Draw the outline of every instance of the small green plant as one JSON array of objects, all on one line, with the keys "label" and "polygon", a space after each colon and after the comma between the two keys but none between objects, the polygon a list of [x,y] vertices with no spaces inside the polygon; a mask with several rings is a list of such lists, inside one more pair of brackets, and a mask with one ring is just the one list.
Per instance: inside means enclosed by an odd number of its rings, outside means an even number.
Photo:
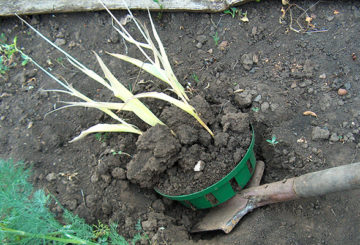
[{"label": "small green plant", "polygon": [[228,14],[232,16],[232,18],[235,18],[236,15],[238,11],[239,10],[235,7],[231,7],[231,8],[224,11],[225,14]]},{"label": "small green plant", "polygon": [[164,7],[162,3],[161,4],[159,0],[153,0],[153,2],[157,3],[160,9],[160,10],[157,15],[157,18],[159,21],[162,20],[163,15],[163,11]]},{"label": "small green plant", "polygon": [[192,76],[193,80],[197,83],[199,83],[199,76],[198,78],[197,74],[194,73]]},{"label": "small green plant", "polygon": [[103,143],[109,138],[109,133],[105,132],[107,133],[96,133],[95,136],[96,140]]},{"label": "small green plant", "polygon": [[138,221],[135,225],[135,228],[138,232],[133,238],[131,242],[132,245],[134,245],[139,241],[148,241],[150,244],[150,239],[146,232],[144,232],[141,224],[141,220],[139,218]]},{"label": "small green plant", "polygon": [[63,57],[59,57],[55,59],[56,62],[62,66],[64,66],[64,61]]},{"label": "small green plant", "polygon": [[125,155],[131,157],[131,155],[127,153],[120,150],[118,151],[113,150],[111,151],[112,155],[116,156],[117,155],[121,156],[119,155]]},{"label": "small green plant", "polygon": [[257,112],[261,109],[258,107],[252,107],[251,110],[255,112]]},{"label": "small green plant", "polygon": [[[15,66],[18,65],[14,61],[14,55],[19,51],[17,48],[17,37],[14,38],[12,44],[7,44],[7,39],[4,33],[3,33],[1,34],[0,35],[0,74],[5,74],[10,68]],[[21,55],[22,60],[21,65],[24,66],[28,63],[29,59],[24,55]]]},{"label": "small green plant", "polygon": [[279,143],[276,139],[276,136],[273,135],[271,140],[269,139],[265,141],[267,142],[274,147],[275,145]]},{"label": "small green plant", "polygon": [[216,30],[215,35],[212,36],[213,39],[215,43],[215,46],[218,46],[219,38],[218,33]]},{"label": "small green plant", "polygon": [[95,238],[96,241],[102,243],[106,243],[104,242],[108,241],[109,237],[111,231],[109,226],[104,224],[100,221],[98,221],[98,225],[93,225],[93,234]]},{"label": "small green plant", "polygon": [[4,33],[1,33],[0,36],[0,41],[1,43],[5,43],[7,40],[7,39]]}]

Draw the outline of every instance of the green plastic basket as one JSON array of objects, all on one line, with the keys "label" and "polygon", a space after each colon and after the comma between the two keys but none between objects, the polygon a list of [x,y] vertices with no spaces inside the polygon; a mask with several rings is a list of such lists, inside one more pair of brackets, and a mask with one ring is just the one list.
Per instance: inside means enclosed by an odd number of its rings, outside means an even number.
[{"label": "green plastic basket", "polygon": [[255,169],[256,165],[256,160],[255,155],[253,149],[255,142],[255,134],[253,129],[252,131],[252,138],[251,143],[245,155],[238,165],[228,174],[222,179],[216,183],[205,189],[201,191],[186,195],[181,195],[177,196],[167,195],[163,194],[157,190],[155,191],[163,196],[172,200],[180,201],[183,205],[196,209],[202,209],[214,207],[228,200],[233,197],[236,193],[231,184],[232,182],[239,186],[242,190],[251,178]]}]

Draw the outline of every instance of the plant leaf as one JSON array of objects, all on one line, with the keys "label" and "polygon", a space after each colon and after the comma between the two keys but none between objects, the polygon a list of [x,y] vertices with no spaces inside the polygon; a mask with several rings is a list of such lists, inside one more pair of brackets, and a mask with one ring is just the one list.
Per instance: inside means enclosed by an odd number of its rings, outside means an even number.
[{"label": "plant leaf", "polygon": [[214,136],[214,134],[202,120],[197,113],[194,107],[193,107],[189,104],[184,102],[181,100],[176,99],[170,96],[163,93],[155,92],[146,92],[148,93],[143,93],[135,95],[134,98],[149,98],[149,97],[158,99],[166,101],[178,107],[189,114],[193,116],[205,129],[209,132],[211,136]]},{"label": "plant leaf", "polygon": [[179,97],[187,101],[189,100],[182,85],[177,81],[176,77],[173,72],[164,47],[158,34],[155,27],[150,14],[150,12],[148,9],[148,13],[154,37],[158,44],[160,51],[161,55],[160,59],[163,66],[168,76],[171,83],[171,87],[172,87]]},{"label": "plant leaf", "polygon": [[132,126],[127,125],[123,124],[98,124],[94,126],[93,126],[86,130],[81,132],[79,136],[76,137],[69,142],[70,143],[77,141],[83,138],[89,134],[93,133],[106,132],[124,132],[131,133],[142,134],[142,132],[134,127]]},{"label": "plant leaf", "polygon": [[[133,98],[133,94],[124,86],[120,83],[110,71],[99,56],[95,53],[97,59],[105,75],[105,76],[109,81],[111,85],[111,89],[116,97],[120,98],[123,102],[127,101],[131,98]],[[152,126],[155,126],[156,124],[160,124],[164,125],[164,123],[157,117],[140,101],[136,99],[129,102],[130,106],[130,107],[135,114],[141,119],[145,122]]]},{"label": "plant leaf", "polygon": [[[151,63],[146,63],[138,59],[133,58],[125,55],[112,53],[108,53],[112,56],[125,61],[134,65],[140,68],[154,76],[167,83],[170,85],[168,81],[166,76],[164,76],[162,72],[158,70],[160,69],[154,65],[150,64]],[[160,68],[164,73],[165,71]]]}]

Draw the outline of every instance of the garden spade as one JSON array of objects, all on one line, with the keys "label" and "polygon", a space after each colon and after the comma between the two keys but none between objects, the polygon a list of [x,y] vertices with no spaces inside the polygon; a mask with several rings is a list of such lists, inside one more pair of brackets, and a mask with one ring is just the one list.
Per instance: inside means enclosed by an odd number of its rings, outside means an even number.
[{"label": "garden spade", "polygon": [[248,188],[235,195],[232,199],[214,208],[198,223],[194,226],[191,232],[197,232],[217,230],[223,230],[226,234],[232,230],[242,217],[256,208],[269,204],[287,201],[297,199],[323,195],[334,192],[356,189],[360,188],[360,162],[350,164],[310,173],[297,177],[259,186],[260,180],[263,174],[264,166],[264,162],[258,162],[252,179]]}]

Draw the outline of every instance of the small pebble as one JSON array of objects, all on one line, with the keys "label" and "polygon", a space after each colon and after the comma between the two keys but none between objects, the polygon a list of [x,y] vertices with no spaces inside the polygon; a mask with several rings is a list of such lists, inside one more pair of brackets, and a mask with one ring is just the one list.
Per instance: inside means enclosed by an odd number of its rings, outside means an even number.
[{"label": "small pebble", "polygon": [[121,179],[126,179],[126,174],[125,170],[119,167],[117,167],[113,169],[111,173],[111,174],[114,178]]},{"label": "small pebble", "polygon": [[194,169],[195,172],[198,172],[203,170],[205,166],[205,162],[201,160],[199,160],[195,166]]},{"label": "small pebble", "polygon": [[344,89],[340,88],[338,91],[338,95],[342,96],[347,94],[348,93],[346,89]]},{"label": "small pebble", "polygon": [[54,43],[58,46],[61,46],[66,44],[66,40],[61,38],[57,38]]},{"label": "small pebble", "polygon": [[261,95],[257,95],[253,101],[255,102],[259,102],[261,100],[262,96]]},{"label": "small pebble", "polygon": [[340,100],[339,102],[338,100],[338,105],[340,106],[344,105],[344,101]]},{"label": "small pebble", "polygon": [[266,111],[268,110],[270,106],[268,102],[265,102],[261,104],[261,111],[265,112]]},{"label": "small pebble", "polygon": [[329,16],[326,18],[328,21],[332,21],[334,18],[334,16]]},{"label": "small pebble", "polygon": [[337,142],[339,139],[338,135],[336,133],[332,133],[330,137],[330,141],[333,142]]},{"label": "small pebble", "polygon": [[326,79],[326,74],[324,73],[320,75],[319,78],[322,79]]},{"label": "small pebble", "polygon": [[46,176],[46,180],[50,182],[56,180],[56,174],[54,173],[50,173]]}]

